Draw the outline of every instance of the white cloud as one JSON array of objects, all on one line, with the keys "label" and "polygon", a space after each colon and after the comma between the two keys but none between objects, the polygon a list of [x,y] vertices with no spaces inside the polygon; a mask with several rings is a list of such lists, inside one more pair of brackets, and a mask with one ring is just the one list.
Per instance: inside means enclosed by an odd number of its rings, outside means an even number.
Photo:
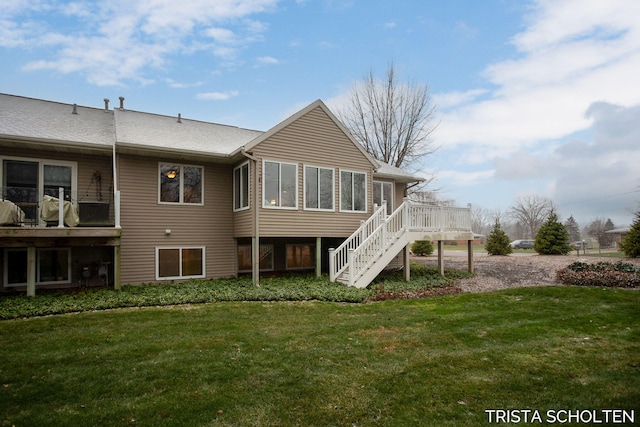
[{"label": "white cloud", "polygon": [[264,56],[262,57],[258,57],[257,60],[258,63],[262,64],[273,65],[278,64],[281,62],[279,60],[273,57],[269,56]]},{"label": "white cloud", "polygon": [[208,29],[204,32],[207,36],[213,38],[216,42],[223,43],[236,43],[236,37],[233,31],[229,30],[229,29],[213,27]]},{"label": "white cloud", "polygon": [[[640,103],[640,80],[633,77],[640,68],[640,19],[640,2],[615,1],[609,2],[585,2],[573,0],[555,1],[540,0],[527,18],[527,28],[512,39],[520,54],[519,58],[488,65],[483,72],[491,91],[481,88],[462,93],[440,94],[436,97],[452,105],[460,99],[460,106],[445,112],[438,133],[439,141],[448,147],[461,146],[486,147],[487,159],[535,146],[539,141],[562,138],[590,126],[594,119],[584,114],[592,103],[602,101],[628,106]],[[473,99],[477,94],[484,94],[483,98]]]},{"label": "white cloud", "polygon": [[447,110],[453,107],[458,107],[471,102],[489,91],[485,89],[473,89],[465,92],[451,92],[436,94],[433,95],[433,100],[439,111]]},{"label": "white cloud", "polygon": [[[251,15],[268,12],[274,9],[279,0],[187,0],[177,3],[170,0],[116,0],[96,2],[79,1],[71,3],[60,3],[54,0],[30,1],[0,0],[0,46],[12,48],[26,45],[30,48],[47,47],[46,56],[24,65],[24,70],[37,70],[50,69],[62,73],[79,73],[85,75],[88,81],[98,85],[121,85],[128,80],[146,82],[145,75],[149,69],[163,67],[171,55],[192,53],[197,50],[208,51],[219,57],[232,58],[241,47],[259,40],[266,26],[258,21],[248,19]],[[50,31],[48,23],[61,16],[75,22],[63,28],[71,28],[73,32]],[[209,45],[196,37],[201,34],[207,35],[211,41]]]},{"label": "white cloud", "polygon": [[234,90],[235,91],[221,92],[216,92],[200,93],[196,95],[196,98],[200,100],[204,100],[208,101],[213,100],[227,100],[231,98],[239,95],[239,92]]},{"label": "white cloud", "polygon": [[495,161],[497,180],[518,181],[525,182],[532,179],[547,180],[548,194],[567,216],[573,213],[576,217],[580,216],[585,220],[599,216],[614,215],[621,218],[640,201],[640,144],[640,105],[632,107],[625,107],[604,103],[595,103],[588,109],[588,115],[595,121],[592,127],[593,139],[577,138],[558,146],[550,152],[537,154],[529,151],[518,151],[506,157]]}]

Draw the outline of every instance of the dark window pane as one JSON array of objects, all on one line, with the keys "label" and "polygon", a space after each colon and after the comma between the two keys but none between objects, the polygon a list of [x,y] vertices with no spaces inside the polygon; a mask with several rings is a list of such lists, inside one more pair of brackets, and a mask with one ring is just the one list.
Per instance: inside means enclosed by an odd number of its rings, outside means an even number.
[{"label": "dark window pane", "polygon": [[177,203],[180,202],[180,179],[181,177],[180,166],[168,164],[162,164],[160,167],[160,202],[173,202]]},{"label": "dark window pane", "polygon": [[180,249],[158,249],[158,263],[159,277],[180,277]]},{"label": "dark window pane", "polygon": [[51,250],[47,249],[40,249],[38,252],[38,257],[39,277],[38,282],[63,282],[69,280],[69,250],[65,249],[55,249]]},{"label": "dark window pane", "polygon": [[7,255],[7,260],[8,270],[7,274],[8,284],[27,284],[27,250],[8,250]]},{"label": "dark window pane", "polygon": [[305,203],[305,207],[314,209],[318,207],[318,168],[312,167],[305,167],[305,195],[306,199]]},{"label": "dark window pane", "polygon": [[196,248],[192,249],[182,249],[182,277],[195,276],[199,276],[203,275],[203,252],[201,248]]},{"label": "dark window pane", "polygon": [[183,200],[184,203],[202,203],[202,168],[196,167],[184,166],[184,182],[183,189],[184,193]]}]

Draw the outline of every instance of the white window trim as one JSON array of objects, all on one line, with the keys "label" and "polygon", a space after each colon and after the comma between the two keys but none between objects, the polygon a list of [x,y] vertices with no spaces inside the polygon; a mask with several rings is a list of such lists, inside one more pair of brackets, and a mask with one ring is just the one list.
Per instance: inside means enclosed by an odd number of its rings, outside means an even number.
[{"label": "white window trim", "polygon": [[[251,205],[251,188],[250,184],[251,180],[251,168],[250,163],[251,162],[247,161],[233,169],[233,211],[236,212],[242,211],[250,209]],[[241,169],[240,176],[242,180],[242,169],[246,164],[248,173],[247,178],[248,198],[247,196],[246,206],[241,206],[240,208],[236,208],[236,170]],[[240,192],[242,195],[242,187]]]},{"label": "white window trim", "polygon": [[[204,206],[205,198],[205,168],[203,165],[185,164],[168,161],[158,162],[158,169],[157,178],[158,182],[157,186],[158,190],[158,204],[169,205],[198,206]],[[161,201],[161,185],[162,183],[160,178],[161,168],[162,164],[167,164],[181,167],[180,168],[180,202],[171,202]],[[185,167],[201,168],[201,203],[188,203],[184,202],[184,180],[183,176]]]},{"label": "white window trim", "polygon": [[[369,192],[368,185],[368,174],[365,172],[353,170],[343,169],[339,169],[339,182],[340,188],[339,193],[340,197],[339,204],[340,202],[339,208],[340,212],[351,213],[357,213],[359,214],[368,212],[368,201],[369,197],[368,192]],[[365,197],[364,210],[347,210],[342,208],[342,172],[348,172],[354,174],[363,174],[365,177]],[[352,198],[354,193],[354,181],[352,178]]]},{"label": "white window trim", "polygon": [[[266,159],[262,159],[262,207],[269,209],[294,210],[298,210],[299,188],[299,172],[298,163],[285,162],[281,161]],[[272,163],[277,163],[281,165],[288,165],[295,166],[295,171],[296,181],[295,185],[296,191],[295,202],[295,206],[291,207],[283,206],[279,206],[273,205],[266,203],[266,176],[265,167],[267,162]],[[282,182],[281,176],[282,168],[280,168],[280,174],[278,182],[279,186],[278,193],[281,198],[282,190],[281,186]]]},{"label": "white window trim", "polygon": [[[206,277],[206,251],[205,246],[160,246],[155,248],[155,273],[157,281],[170,280],[195,279]],[[160,277],[159,272],[159,250],[175,250],[179,250],[180,258],[180,276]],[[182,249],[202,249],[202,275],[196,275],[186,276],[182,275]]]},{"label": "white window trim", "polygon": [[[380,184],[389,184],[391,185],[391,196],[390,198],[391,202],[391,206],[390,206],[386,208],[392,212],[393,212],[394,208],[393,203],[395,199],[395,182],[391,181],[375,180],[373,182],[374,189],[374,193],[372,194],[375,194],[375,185],[379,183]],[[382,201],[384,201],[384,196],[383,192],[384,186],[382,185],[381,188],[381,193]]]},{"label": "white window trim", "polygon": [[[311,270],[315,268],[315,245],[308,243],[294,243],[290,244],[285,244],[285,268],[287,271],[304,270]],[[292,246],[301,247],[305,246],[309,246],[313,250],[313,255],[311,259],[312,265],[308,267],[290,267],[288,264],[288,248]]]},{"label": "white window trim", "polygon": [[[304,195],[303,200],[303,209],[305,210],[312,211],[335,212],[335,168],[331,168],[307,164],[303,164],[303,191]],[[307,176],[306,172],[307,168],[318,168],[318,205],[320,205],[320,170],[330,170],[332,173],[332,194],[331,198],[332,202],[332,208],[328,209],[324,208],[311,208],[307,207],[307,187],[306,182]]]},{"label": "white window trim", "polygon": [[78,189],[77,184],[77,179],[78,167],[76,161],[71,161],[53,160],[45,158],[13,157],[15,156],[0,156],[0,187],[4,187],[6,184],[4,181],[4,160],[38,163],[38,201],[42,200],[44,197],[44,167],[45,165],[70,167],[72,171],[71,174],[71,193],[70,197],[73,205],[77,207],[77,193]]},{"label": "white window trim", "polygon": [[[260,244],[260,247],[265,247],[269,249],[272,257],[272,261],[271,266],[270,268],[260,268],[259,271],[264,271],[268,272],[270,271],[274,271],[275,258],[274,249],[274,245],[272,244]],[[252,255],[253,257],[253,252],[252,245],[250,244],[242,244],[237,246],[239,247],[237,248],[244,247],[249,247]],[[245,273],[250,272],[253,270],[249,269],[242,270],[238,268],[238,273]]]},{"label": "white window trim", "polygon": [[[71,284],[73,279],[72,274],[72,263],[71,248],[65,247],[44,247],[36,249],[36,286],[41,285],[66,284]],[[65,250],[69,253],[68,258],[67,273],[68,279],[60,281],[40,281],[40,252],[47,250]],[[27,252],[27,248],[5,248],[4,253],[4,275],[3,279],[4,287],[15,287],[26,286],[27,282],[21,283],[16,283],[8,284],[8,252],[17,252],[22,251]]]}]

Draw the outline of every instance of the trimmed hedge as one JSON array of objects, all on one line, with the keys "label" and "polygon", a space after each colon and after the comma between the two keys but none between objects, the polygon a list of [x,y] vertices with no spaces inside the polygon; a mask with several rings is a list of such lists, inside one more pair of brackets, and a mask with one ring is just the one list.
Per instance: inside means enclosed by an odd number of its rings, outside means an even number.
[{"label": "trimmed hedge", "polygon": [[567,267],[556,272],[557,278],[561,283],[569,285],[605,287],[616,287],[633,288],[640,287],[640,268],[636,267],[632,264],[619,261],[615,263],[605,262],[601,262],[590,264],[580,261],[576,261]]}]

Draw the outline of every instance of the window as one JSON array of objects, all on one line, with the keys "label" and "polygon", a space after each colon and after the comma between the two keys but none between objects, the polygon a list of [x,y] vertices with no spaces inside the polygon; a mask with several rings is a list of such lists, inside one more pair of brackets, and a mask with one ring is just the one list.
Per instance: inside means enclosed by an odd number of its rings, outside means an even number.
[{"label": "window", "polygon": [[367,181],[365,173],[346,171],[340,170],[340,211],[361,212],[366,212],[367,208],[366,207],[367,199],[366,197]]},{"label": "window", "polygon": [[315,246],[307,244],[290,244],[286,246],[286,267],[288,270],[295,269],[307,269],[315,267]]},{"label": "window", "polygon": [[310,166],[305,166],[305,205],[305,209],[330,210],[334,210],[334,171],[333,169]]},{"label": "window", "polygon": [[202,189],[203,167],[163,163],[159,165],[159,201],[163,203],[198,204],[203,204],[203,193]]},{"label": "window", "polygon": [[297,208],[297,164],[284,163],[271,161],[264,161],[263,174],[263,206],[271,208]]},{"label": "window", "polygon": [[38,209],[39,201],[46,195],[59,197],[59,188],[64,188],[64,199],[70,201],[75,201],[76,177],[76,162],[71,162],[25,159],[4,158],[1,163],[2,175],[2,193],[1,198],[11,201],[20,207],[25,213],[25,218],[30,222],[37,222],[39,218]]},{"label": "window", "polygon": [[249,164],[248,162],[234,169],[233,181],[234,191],[234,210],[241,210],[249,208]]},{"label": "window", "polygon": [[[252,271],[252,245],[238,245],[238,272],[248,272]],[[261,245],[260,246],[260,258],[259,267],[260,271],[273,271],[273,245],[269,244]]]},{"label": "window", "polygon": [[379,206],[381,206],[386,200],[387,206],[386,212],[389,216],[393,211],[393,186],[391,182],[373,181],[373,202]]},{"label": "window", "polygon": [[193,278],[203,278],[205,275],[204,263],[205,257],[205,247],[176,247],[174,248],[156,248],[156,278],[159,280]]},{"label": "window", "polygon": [[[54,284],[71,283],[71,257],[69,248],[43,248],[36,251],[36,285]],[[5,252],[5,286],[23,286],[27,284],[27,270],[28,266],[27,249],[7,249]]]}]

